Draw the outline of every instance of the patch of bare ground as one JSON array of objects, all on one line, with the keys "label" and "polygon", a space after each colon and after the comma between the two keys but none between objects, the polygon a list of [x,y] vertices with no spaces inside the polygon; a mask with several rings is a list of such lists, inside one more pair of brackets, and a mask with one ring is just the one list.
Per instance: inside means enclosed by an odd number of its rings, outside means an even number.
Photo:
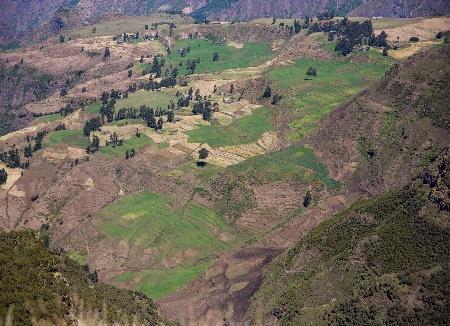
[{"label": "patch of bare ground", "polygon": [[[417,37],[421,40],[430,40],[435,39],[437,33],[441,31],[445,31],[450,30],[450,17],[436,17],[434,18],[430,18],[417,22],[394,28],[389,29],[385,29],[385,31],[388,35],[388,40],[393,41],[408,42],[411,37]],[[375,30],[375,34],[379,34],[382,30]]]},{"label": "patch of bare ground", "polygon": [[248,210],[240,217],[236,223],[238,227],[247,230],[257,233],[270,229],[277,224],[293,210],[302,207],[303,197],[307,189],[307,185],[290,182],[281,182],[279,183],[274,183],[261,185],[257,185],[253,187],[255,203],[255,207]]},{"label": "patch of bare ground", "polygon": [[163,314],[180,321],[181,325],[220,325],[227,322],[234,324],[244,322],[246,312],[250,299],[262,282],[262,269],[267,264],[283,250],[279,248],[257,246],[249,248],[245,248],[223,256],[207,270],[205,274],[184,288],[169,296],[158,301]]}]

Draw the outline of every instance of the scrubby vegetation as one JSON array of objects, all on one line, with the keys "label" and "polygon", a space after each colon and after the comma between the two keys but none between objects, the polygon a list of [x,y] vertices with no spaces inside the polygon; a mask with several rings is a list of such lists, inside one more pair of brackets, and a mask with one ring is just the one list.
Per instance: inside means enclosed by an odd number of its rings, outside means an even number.
[{"label": "scrubby vegetation", "polygon": [[165,324],[164,320],[160,317],[155,304],[144,295],[129,291],[115,288],[111,286],[97,283],[88,268],[83,268],[76,262],[63,255],[54,253],[45,248],[43,238],[37,233],[29,231],[22,231],[7,233],[0,231],[0,293],[0,316],[8,325],[8,319],[12,324],[25,325],[36,323],[65,324],[75,323],[77,319],[85,322],[98,323],[104,322],[109,323],[130,324],[134,322],[150,325]]},{"label": "scrubby vegetation", "polygon": [[265,274],[265,282],[255,297],[251,311],[254,319],[261,321],[272,315],[283,324],[296,325],[305,323],[320,324],[350,324],[357,325],[398,323],[403,324],[435,324],[444,325],[448,319],[448,288],[450,256],[447,249],[450,245],[450,234],[447,226],[438,222],[446,220],[443,213],[435,208],[427,198],[427,188],[417,182],[399,191],[388,193],[375,198],[361,201],[321,225],[293,248],[279,258]]}]

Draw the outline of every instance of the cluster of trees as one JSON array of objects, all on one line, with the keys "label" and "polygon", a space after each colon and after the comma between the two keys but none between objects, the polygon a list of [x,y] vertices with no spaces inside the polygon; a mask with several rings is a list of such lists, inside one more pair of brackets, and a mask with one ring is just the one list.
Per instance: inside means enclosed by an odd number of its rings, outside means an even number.
[{"label": "cluster of trees", "polygon": [[7,165],[7,167],[12,168],[19,168],[24,167],[21,161],[19,150],[17,147],[12,148],[6,152],[0,153],[0,161],[1,161]]},{"label": "cluster of trees", "polygon": [[91,132],[96,131],[101,129],[102,125],[102,123],[100,117],[94,117],[96,118],[92,118],[85,123],[85,125],[83,129],[83,134],[85,137],[89,137]]},{"label": "cluster of trees", "polygon": [[[212,103],[209,98],[205,96],[201,96],[199,88],[195,93],[195,95],[193,107],[192,111],[194,115],[201,114],[203,119],[207,121],[210,121],[214,112],[217,112],[219,109],[218,103]],[[188,93],[188,98],[190,97],[192,100],[192,88],[191,88]]]},{"label": "cluster of trees", "polygon": [[159,34],[158,30],[154,35],[145,34],[141,34],[138,30],[137,32],[129,34],[125,33],[113,36],[113,40],[119,43],[128,43],[135,42],[139,40],[155,40],[159,39]]},{"label": "cluster of trees", "polygon": [[328,34],[328,40],[332,41],[337,38],[336,51],[343,55],[347,55],[353,51],[358,46],[366,45],[378,47],[388,48],[387,35],[383,30],[379,35],[375,35],[371,21],[368,20],[361,22],[356,21],[352,23],[346,16],[344,19],[335,21],[327,21],[323,23],[316,22],[312,24],[308,24],[308,34],[319,32],[324,32]]}]

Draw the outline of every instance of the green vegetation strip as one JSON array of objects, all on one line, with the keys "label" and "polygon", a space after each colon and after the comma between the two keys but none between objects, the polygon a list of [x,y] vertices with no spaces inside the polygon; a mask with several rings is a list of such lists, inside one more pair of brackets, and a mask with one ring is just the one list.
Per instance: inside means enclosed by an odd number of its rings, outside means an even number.
[{"label": "green vegetation strip", "polygon": [[232,124],[223,127],[218,121],[212,121],[210,125],[203,125],[196,129],[186,132],[189,137],[187,142],[194,143],[206,143],[212,147],[217,147],[242,144],[251,143],[259,139],[263,133],[269,131],[272,127],[269,118],[269,110],[266,108],[261,108],[254,110],[250,116],[245,117],[234,120]]},{"label": "green vegetation strip", "polygon": [[131,136],[129,139],[125,140],[122,146],[118,146],[114,147],[110,146],[101,147],[99,151],[100,154],[108,156],[125,156],[127,150],[131,150],[133,147],[136,151],[147,145],[155,144],[149,137],[144,134],[140,134],[140,138],[135,135]]},{"label": "green vegetation strip", "polygon": [[[187,60],[200,60],[194,73],[202,73],[222,71],[228,69],[243,68],[260,65],[270,59],[272,52],[269,44],[263,43],[247,43],[240,49],[229,46],[225,44],[214,44],[206,40],[187,39],[181,40],[176,43],[171,55],[166,58],[166,67],[172,66],[177,67],[181,61],[183,65],[179,72],[184,74],[188,71],[185,69]],[[190,46],[190,52],[184,57],[180,57],[179,50]],[[219,61],[213,61],[213,56],[216,51],[219,55]]]},{"label": "green vegetation strip", "polygon": [[[276,87],[283,90],[282,93],[286,94],[280,104],[291,108],[295,117],[291,124],[291,140],[296,141],[301,139],[316,128],[319,120],[337,106],[342,104],[345,100],[361,91],[369,85],[382,77],[393,61],[372,50],[363,54],[358,54],[352,57],[356,62],[352,62],[347,58],[341,58],[334,60],[318,60],[306,58],[299,59],[291,65],[269,71],[268,76]],[[306,72],[310,66],[316,68],[318,73],[317,77],[306,78]]]},{"label": "green vegetation strip", "polygon": [[154,91],[138,90],[137,92],[129,94],[128,98],[122,99],[117,100],[115,107],[116,111],[122,108],[134,108],[139,109],[140,106],[145,105],[154,108],[161,107],[166,109],[172,99],[175,103],[177,98],[173,95],[164,92]]},{"label": "green vegetation strip", "polygon": [[89,144],[88,138],[84,137],[82,129],[76,129],[72,130],[66,130],[54,131],[49,134],[44,140],[44,147],[49,147],[57,145],[66,145],[73,146],[81,148],[86,148]]},{"label": "green vegetation strip", "polygon": [[286,149],[254,157],[233,166],[228,167],[226,173],[231,173],[235,177],[249,179],[253,182],[262,183],[273,182],[283,180],[295,180],[307,182],[317,179],[324,183],[329,189],[339,188],[339,183],[330,177],[327,168],[322,164],[318,160],[311,149],[305,146],[293,146]]}]

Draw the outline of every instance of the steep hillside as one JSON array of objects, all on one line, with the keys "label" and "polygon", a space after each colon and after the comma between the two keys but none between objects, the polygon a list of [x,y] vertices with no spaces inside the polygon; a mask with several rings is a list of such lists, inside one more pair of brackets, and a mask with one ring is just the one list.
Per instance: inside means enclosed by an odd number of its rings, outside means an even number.
[{"label": "steep hillside", "polygon": [[361,200],[322,224],[276,260],[265,272],[263,284],[254,297],[248,315],[256,324],[277,324],[288,325],[311,324],[346,324],[361,325],[398,323],[403,324],[430,324],[445,325],[448,319],[449,272],[450,256],[447,249],[450,245],[450,237],[448,213],[450,207],[449,186],[449,106],[445,98],[450,88],[448,64],[449,50],[448,46],[420,53],[391,69],[380,83],[355,97],[327,117],[318,131],[310,140],[316,152],[328,165],[333,175],[354,189],[360,189],[376,196]]},{"label": "steep hillside", "polygon": [[390,189],[406,185],[412,178],[420,173],[424,166],[438,154],[450,141],[450,128],[448,94],[450,87],[450,71],[449,67],[450,45],[422,52],[393,67],[378,85],[349,100],[345,105],[334,111],[324,120],[320,129],[310,140],[316,152],[339,180],[371,194],[377,194]]},{"label": "steep hillside", "polygon": [[0,298],[0,323],[8,325],[51,324],[65,324],[80,323],[86,325],[102,323],[128,325],[165,325],[170,324],[160,317],[155,304],[143,295],[133,292],[98,283],[98,278],[96,272],[89,271],[87,266],[81,266],[76,262],[62,255],[50,252],[45,247],[46,236],[28,231],[20,231],[8,233],[0,231],[0,290],[2,294]]},{"label": "steep hillside", "polygon": [[[278,322],[283,325],[315,324],[350,324],[355,325],[394,324],[424,324],[445,325],[449,318],[449,272],[450,256],[447,249],[450,245],[448,213],[437,208],[428,198],[430,187],[417,181],[399,191],[386,193],[367,200],[361,200],[350,208],[322,224],[294,247],[280,257],[265,273],[265,280],[254,298],[250,312],[251,317],[258,325]],[[444,186],[448,192],[448,157],[446,157],[447,172]]]}]

